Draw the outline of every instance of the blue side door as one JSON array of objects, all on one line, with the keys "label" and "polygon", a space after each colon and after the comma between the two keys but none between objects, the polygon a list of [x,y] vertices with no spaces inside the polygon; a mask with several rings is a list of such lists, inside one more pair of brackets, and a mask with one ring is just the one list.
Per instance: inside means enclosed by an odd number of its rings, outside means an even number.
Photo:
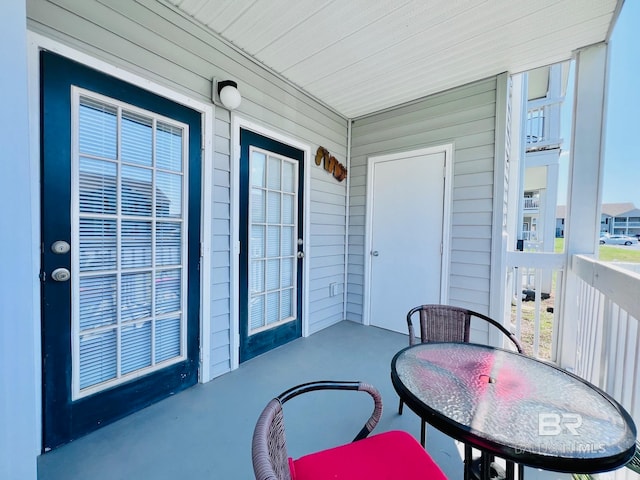
[{"label": "blue side door", "polygon": [[200,113],[55,54],[41,52],[41,230],[42,248],[41,269],[43,397],[43,451],[48,451],[198,382],[200,285],[199,272],[201,183],[201,117]]},{"label": "blue side door", "polygon": [[240,237],[241,241],[240,260],[239,310],[240,316],[240,362],[245,361],[301,336],[302,301],[303,235],[303,183],[304,151],[245,129],[241,129],[240,188]]}]

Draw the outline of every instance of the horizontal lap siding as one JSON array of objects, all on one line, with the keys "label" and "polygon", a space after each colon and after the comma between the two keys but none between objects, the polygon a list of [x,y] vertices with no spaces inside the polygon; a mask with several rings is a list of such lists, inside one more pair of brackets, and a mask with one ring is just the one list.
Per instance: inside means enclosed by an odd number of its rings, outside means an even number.
[{"label": "horizontal lap siding", "polygon": [[487,312],[489,307],[489,296],[493,194],[496,92],[496,79],[492,78],[435,95],[403,107],[354,121],[352,135],[349,247],[347,298],[347,318],[362,322],[363,306],[367,161],[369,157],[453,143],[453,182],[452,186],[451,227],[449,278],[449,303]]},{"label": "horizontal lap siding", "polygon": [[[210,322],[211,347],[210,362],[211,376],[215,377],[228,371],[231,367],[230,350],[232,331],[231,327],[232,297],[233,287],[230,280],[233,266],[231,248],[231,228],[232,223],[231,212],[231,152],[230,143],[231,133],[229,112],[220,108],[215,108],[214,173],[212,199],[214,203],[212,212],[213,218],[211,229],[212,273],[211,277]],[[206,293],[206,287],[201,290]]]},{"label": "horizontal lap siding", "polygon": [[[188,96],[202,102],[210,102],[211,77],[235,79],[244,98],[238,111],[241,116],[311,146],[312,156],[319,145],[325,146],[342,164],[346,163],[347,121],[242,55],[186,16],[155,0],[28,0],[27,5],[29,29]],[[312,158],[309,164],[311,181],[309,193],[311,232],[307,232],[311,269],[307,274],[310,278],[309,311],[305,313],[312,333],[343,319],[344,264],[346,217],[346,182],[339,183],[314,163]],[[211,237],[212,253],[211,285],[204,289],[204,299],[211,307],[211,343],[210,368],[213,376],[229,371],[231,364],[231,309],[233,304],[231,278],[233,262],[231,240],[231,132],[229,111],[216,107],[214,129]],[[330,296],[329,283],[339,283],[339,295]]]}]

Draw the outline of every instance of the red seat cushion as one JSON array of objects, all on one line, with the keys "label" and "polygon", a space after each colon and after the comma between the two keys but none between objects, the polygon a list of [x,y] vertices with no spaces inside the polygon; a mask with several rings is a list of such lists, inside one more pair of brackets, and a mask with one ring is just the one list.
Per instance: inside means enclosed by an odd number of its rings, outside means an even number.
[{"label": "red seat cushion", "polygon": [[410,434],[402,431],[390,431],[368,437],[362,440],[304,456],[290,463],[292,480],[373,480],[377,479],[392,480],[425,479],[442,480],[446,477],[424,449]]}]

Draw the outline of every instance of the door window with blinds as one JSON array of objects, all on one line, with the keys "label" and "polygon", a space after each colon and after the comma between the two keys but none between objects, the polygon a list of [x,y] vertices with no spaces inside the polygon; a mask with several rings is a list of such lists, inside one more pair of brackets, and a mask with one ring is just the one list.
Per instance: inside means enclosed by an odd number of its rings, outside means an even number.
[{"label": "door window with blinds", "polygon": [[186,198],[187,190],[188,126],[112,99],[74,88],[72,95],[72,242],[77,246],[72,252],[72,300],[72,330],[73,398],[81,398],[180,361],[186,358],[186,293],[187,229]]},{"label": "door window with blinds", "polygon": [[296,259],[297,249],[298,162],[294,160],[252,146],[250,150],[250,167],[249,248],[249,305],[248,318],[250,335],[266,330],[296,319],[297,309],[297,263]]}]

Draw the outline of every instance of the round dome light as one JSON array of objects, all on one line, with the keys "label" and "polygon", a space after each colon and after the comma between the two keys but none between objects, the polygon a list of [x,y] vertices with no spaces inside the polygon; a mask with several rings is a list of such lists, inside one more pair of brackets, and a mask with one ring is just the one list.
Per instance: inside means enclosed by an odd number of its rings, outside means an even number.
[{"label": "round dome light", "polygon": [[236,109],[240,104],[242,99],[240,94],[237,88],[237,83],[233,81],[229,80],[225,80],[218,83],[218,91],[220,100],[224,106],[230,110]]}]

